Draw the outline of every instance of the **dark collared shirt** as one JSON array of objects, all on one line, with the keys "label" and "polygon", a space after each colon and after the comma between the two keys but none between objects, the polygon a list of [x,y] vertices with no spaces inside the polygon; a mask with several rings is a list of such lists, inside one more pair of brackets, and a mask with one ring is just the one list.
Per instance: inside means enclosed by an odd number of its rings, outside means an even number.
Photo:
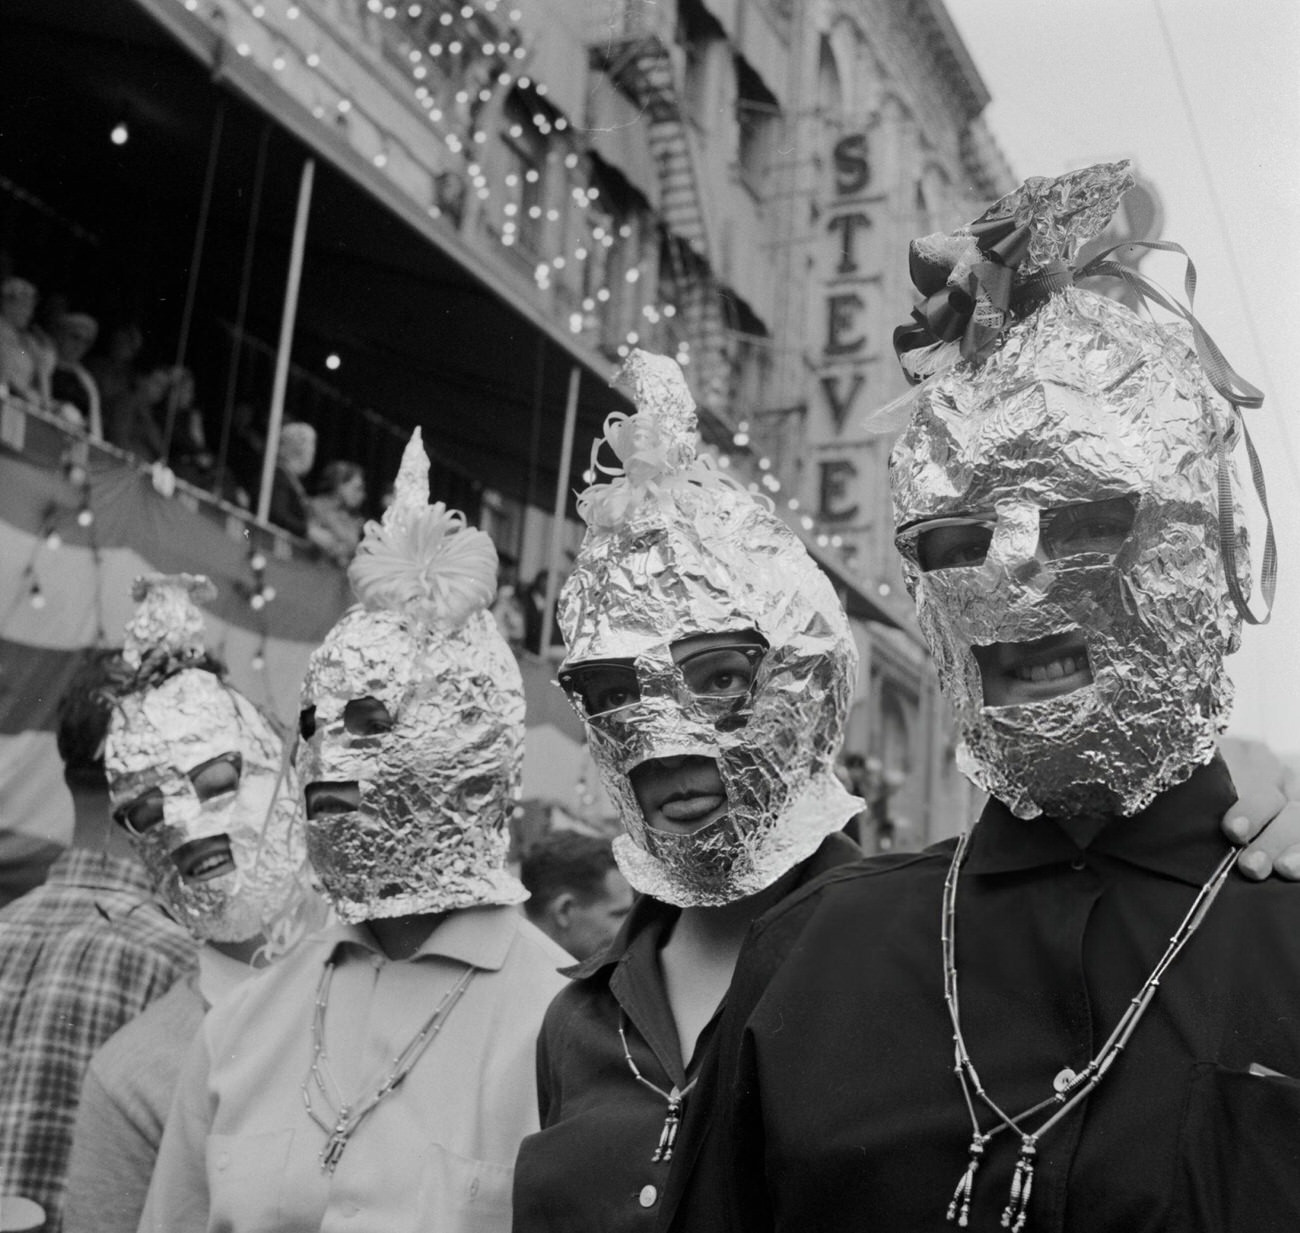
[{"label": "dark collared shirt", "polygon": [[[941,893],[953,846],[948,842],[892,868],[868,861],[835,873],[774,909],[755,929],[742,956],[717,1035],[722,1104],[679,1211],[681,1229],[900,1232],[946,1229],[945,1211],[967,1163],[972,1128],[953,1067],[952,1028],[943,998],[940,938]],[[1151,1007],[1099,1088],[1040,1142],[1026,1233],[1280,1232],[1300,1227],[1300,889],[1276,881],[1256,886],[1233,874],[1192,940],[1167,972]],[[1131,819],[1116,819],[1083,851],[1050,819],[1020,821],[994,801],[980,819],[960,881],[956,930],[962,1030],[988,1094],[1013,1116],[1049,1095],[1058,1071],[1086,1066],[1141,986],[1226,848],[1219,820],[1236,795],[1218,759]],[[975,1180],[969,1228],[976,1232],[1000,1230],[1019,1143],[1006,1131],[991,1141]]]},{"label": "dark collared shirt", "polygon": [[[662,1227],[688,1173],[715,1098],[712,1041],[719,1015],[704,1028],[689,1064],[683,1063],[658,956],[680,910],[644,896],[638,898],[617,938],[605,952],[567,971],[573,981],[549,1007],[538,1044],[538,1094],[542,1131],[525,1139],[516,1164],[513,1226],[517,1233],[628,1233]],[[683,1106],[683,1118],[672,1163],[651,1161],[667,1114],[667,1101],[634,1079],[618,1036],[623,1022],[631,1054],[642,1075],[665,1092],[697,1080]],[[838,834],[830,836],[800,868],[796,887],[861,855],[854,843]]]}]

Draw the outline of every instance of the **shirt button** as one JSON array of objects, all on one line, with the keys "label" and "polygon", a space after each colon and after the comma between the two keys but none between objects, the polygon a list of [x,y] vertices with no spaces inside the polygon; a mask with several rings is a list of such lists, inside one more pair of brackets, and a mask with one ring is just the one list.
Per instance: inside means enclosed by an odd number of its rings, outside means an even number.
[{"label": "shirt button", "polygon": [[1087,868],[1087,862],[1083,855],[1077,855],[1071,862],[1070,867],[1074,872],[1082,871]]},{"label": "shirt button", "polygon": [[230,1159],[229,1154],[223,1151],[216,1157],[216,1167],[220,1170],[224,1170],[229,1167]]},{"label": "shirt button", "polygon": [[343,1213],[346,1218],[353,1218],[359,1214],[361,1208],[355,1203],[347,1203],[343,1209]]},{"label": "shirt button", "polygon": [[372,967],[376,970],[381,969],[385,964],[385,957],[374,953],[371,958]]},{"label": "shirt button", "polygon": [[648,1208],[654,1205],[658,1197],[656,1186],[647,1183],[641,1190],[638,1197],[639,1204],[644,1208]]}]

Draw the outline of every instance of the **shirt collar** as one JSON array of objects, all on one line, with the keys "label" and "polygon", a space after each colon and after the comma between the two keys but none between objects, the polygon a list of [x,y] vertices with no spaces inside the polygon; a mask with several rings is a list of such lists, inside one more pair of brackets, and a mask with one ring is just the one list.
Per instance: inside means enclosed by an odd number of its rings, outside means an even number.
[{"label": "shirt collar", "polygon": [[[493,906],[457,910],[449,913],[435,928],[409,961],[432,957],[448,958],[482,970],[497,971],[503,967],[517,932],[520,918],[516,909],[509,906]],[[382,956],[384,952],[366,923],[351,925],[339,922],[328,927],[322,935],[332,956],[342,947],[354,947]]]},{"label": "shirt collar", "polygon": [[201,945],[198,949],[198,970],[197,979],[199,992],[206,1003],[210,1007],[250,976],[254,970],[250,965],[223,953],[208,945]]},{"label": "shirt collar", "polygon": [[[1088,852],[1112,857],[1160,875],[1171,877],[1200,887],[1229,844],[1221,829],[1221,819],[1238,797],[1223,759],[1217,753],[1210,763],[1196,769],[1186,781],[1160,794],[1147,808],[1128,818],[1114,817],[1085,848]],[[1083,851],[1049,815],[1027,820],[1016,818],[1003,803],[994,799],[989,801],[973,831],[965,868],[969,874],[990,875],[1019,872],[1074,861]]]},{"label": "shirt collar", "polygon": [[152,898],[152,887],[146,871],[141,863],[134,858],[116,856],[100,850],[72,847],[61,854],[51,865],[46,882],[97,889],[136,892],[142,897]]},{"label": "shirt collar", "polygon": [[[659,936],[676,918],[681,910],[646,895],[638,895],[614,940],[604,949],[582,962],[560,969],[561,974],[576,980],[586,979],[619,963],[637,938],[653,930],[654,938],[653,949],[657,949]],[[792,891],[833,868],[861,858],[862,850],[843,833],[836,832],[824,838],[816,851],[799,866],[796,879],[790,887]]]}]

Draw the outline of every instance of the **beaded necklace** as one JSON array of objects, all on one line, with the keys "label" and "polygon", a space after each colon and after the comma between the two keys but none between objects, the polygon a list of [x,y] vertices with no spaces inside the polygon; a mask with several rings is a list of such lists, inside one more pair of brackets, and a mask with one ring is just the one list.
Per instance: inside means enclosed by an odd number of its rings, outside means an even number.
[{"label": "beaded necklace", "polygon": [[[953,1028],[955,1066],[973,1129],[968,1163],[947,1210],[947,1220],[965,1228],[968,1224],[974,1182],[987,1142],[1006,1129],[1019,1136],[1021,1147],[1013,1173],[1009,1198],[1001,1217],[1001,1225],[1013,1233],[1022,1233],[1026,1226],[1038,1141],[1070,1112],[1100,1083],[1127,1044],[1154,997],[1164,973],[1198,928],[1242,852],[1235,848],[1225,855],[1200,890],[1164,952],[1098,1052],[1080,1072],[1062,1068],[1053,1081],[1054,1093],[1013,1117],[1004,1111],[985,1090],[967,1049],[960,1023],[956,958],[956,888],[971,832],[960,835],[944,885],[941,936],[944,971],[944,997]],[[993,1113],[999,1124],[982,1132],[973,1094]],[[1026,1129],[1025,1122],[1039,1114],[1044,1115],[1033,1130]]]},{"label": "beaded necklace", "polygon": [[651,1157],[652,1163],[667,1163],[671,1161],[681,1118],[681,1110],[686,1097],[696,1085],[698,1075],[679,1089],[675,1084],[668,1093],[642,1075],[631,1056],[625,1029],[625,1016],[621,1010],[618,1031],[627,1063],[633,1076],[637,1081],[667,1102],[667,1112],[658,1143]]},{"label": "beaded necklace", "polygon": [[[446,1019],[460,999],[477,971],[468,967],[456,984],[446,993],[430,1016],[394,1060],[392,1068],[370,1095],[351,1104],[341,1098],[341,1090],[330,1075],[330,1082],[340,1097],[336,1111],[325,1081],[328,1064],[325,1048],[325,1014],[336,961],[332,956],[324,965],[316,995],[312,1025],[313,1055],[308,1074],[300,1085],[308,1115],[326,1133],[327,1141],[320,1154],[322,1172],[333,1174],[351,1137],[377,1106],[401,1084],[440,1031]],[[322,1118],[313,1108],[312,1085],[316,1088],[334,1118],[332,1124]]]}]

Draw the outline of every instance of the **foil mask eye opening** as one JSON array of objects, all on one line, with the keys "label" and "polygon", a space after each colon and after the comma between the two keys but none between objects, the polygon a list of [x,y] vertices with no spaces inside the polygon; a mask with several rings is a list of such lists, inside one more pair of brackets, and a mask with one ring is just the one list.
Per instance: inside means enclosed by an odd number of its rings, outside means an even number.
[{"label": "foil mask eye opening", "polygon": [[[740,710],[752,697],[761,665],[768,648],[767,641],[754,631],[742,631],[732,635],[701,635],[679,640],[672,646],[673,666],[684,691],[681,701],[699,703],[711,718],[720,718]],[[588,720],[602,718],[635,705],[643,697],[642,680],[632,659],[589,660],[560,671],[558,679],[581,717]]]},{"label": "foil mask eye opening", "polygon": [[164,798],[160,788],[153,787],[113,811],[113,818],[127,833],[136,838],[140,838],[164,820]]},{"label": "foil mask eye opening", "polygon": [[200,802],[205,804],[217,798],[237,791],[241,781],[243,769],[242,755],[236,751],[230,751],[209,759],[188,771],[188,777]]}]

